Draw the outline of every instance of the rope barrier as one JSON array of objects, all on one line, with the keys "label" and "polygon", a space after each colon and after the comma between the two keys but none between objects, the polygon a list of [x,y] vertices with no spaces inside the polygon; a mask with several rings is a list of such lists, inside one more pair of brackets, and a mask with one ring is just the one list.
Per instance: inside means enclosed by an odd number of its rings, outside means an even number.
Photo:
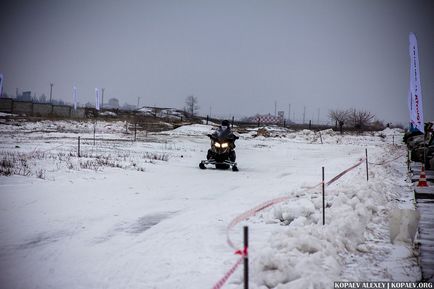
[{"label": "rope barrier", "polygon": [[402,154],[400,154],[400,155],[390,160],[386,161],[385,160],[379,163],[373,163],[369,162],[369,164],[374,165],[384,165],[391,162],[396,160],[404,156],[406,156],[406,153]]},{"label": "rope barrier", "polygon": [[357,163],[349,168],[343,171],[327,182],[325,183],[327,187],[336,181],[344,175],[355,168],[362,164],[366,159],[367,158],[361,158],[358,163]]},{"label": "rope barrier", "polygon": [[[237,261],[223,277],[216,283],[212,289],[217,289],[221,288],[228,279],[235,271],[242,261],[245,255],[247,257],[247,248],[240,249],[235,246],[230,238],[230,230],[242,221],[256,215],[257,213],[275,205],[282,202],[289,200],[291,196],[283,196],[266,201],[243,213],[239,215],[232,220],[227,227],[226,231],[227,243],[231,248],[235,250],[235,254],[242,255]],[[329,186],[335,182],[349,172],[361,165],[367,158],[361,158],[357,163],[343,171],[328,181],[323,183],[327,186]],[[375,165],[383,165],[387,163],[391,162],[405,155],[403,153],[397,157],[388,161],[383,162],[378,164],[374,163],[369,163]],[[303,191],[304,192],[314,189],[323,184],[322,180],[321,182],[316,185],[310,187],[306,187]]]},{"label": "rope barrier", "polygon": [[[279,197],[262,203],[251,209],[241,214],[232,220],[227,227],[226,232],[228,245],[235,250],[241,250],[235,246],[230,238],[230,231],[234,226],[238,224],[242,221],[247,219],[255,215],[259,212],[265,209],[287,200],[289,200],[290,196],[282,196],[284,197]],[[365,158],[361,158],[356,164],[345,170],[340,173],[329,181],[325,183],[328,186],[335,182],[344,175],[357,167],[362,164]],[[308,187],[302,191],[305,192],[313,189],[323,184],[321,182],[316,185]]]},{"label": "rope barrier", "polygon": [[[221,288],[229,278],[235,271],[242,261],[244,257],[248,255],[248,248],[240,249],[235,246],[230,238],[230,230],[242,221],[247,219],[255,215],[259,212],[264,210],[279,203],[289,200],[290,196],[283,196],[264,202],[249,210],[241,214],[232,220],[227,227],[226,232],[227,238],[227,242],[230,247],[235,250],[235,254],[242,255],[233,266],[225,274],[211,289],[217,289]],[[328,186],[344,175],[361,164],[365,159],[360,159],[358,163],[347,169],[342,172],[325,184]],[[323,182],[317,183],[317,185],[305,188],[303,191],[305,192],[320,186]]]},{"label": "rope barrier", "polygon": [[247,211],[233,219],[228,226],[226,230],[227,240],[228,245],[232,248],[238,252],[240,249],[235,246],[231,240],[229,235],[231,228],[232,228],[239,223],[244,220],[255,215],[259,212],[278,203],[282,202],[289,199],[289,196],[284,196],[267,201]]},{"label": "rope barrier", "polygon": [[230,270],[226,272],[224,276],[211,288],[213,289],[218,289],[222,288],[225,283],[229,278],[235,271],[239,265],[240,265],[243,260],[244,256],[243,256],[239,258],[236,263],[232,266]]}]

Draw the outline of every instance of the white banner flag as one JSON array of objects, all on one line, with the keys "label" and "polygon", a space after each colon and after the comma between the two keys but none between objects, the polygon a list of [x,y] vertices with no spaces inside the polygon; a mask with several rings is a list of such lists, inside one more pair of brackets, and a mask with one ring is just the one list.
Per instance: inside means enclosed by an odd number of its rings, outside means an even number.
[{"label": "white banner flag", "polygon": [[77,87],[75,86],[73,86],[73,100],[74,110],[77,110],[77,104],[78,100],[77,91]]},{"label": "white banner flag", "polygon": [[0,98],[3,94],[2,95],[3,82],[3,74],[0,74]]},{"label": "white banner flag", "polygon": [[99,93],[99,89],[97,88],[95,88],[96,102],[96,110],[100,110],[100,104]]},{"label": "white banner flag", "polygon": [[410,64],[410,86],[408,98],[408,102],[410,114],[410,122],[413,127],[424,133],[423,109],[422,98],[422,93],[420,80],[419,65],[417,42],[416,37],[414,33],[410,33],[409,38],[409,50],[411,63]]}]

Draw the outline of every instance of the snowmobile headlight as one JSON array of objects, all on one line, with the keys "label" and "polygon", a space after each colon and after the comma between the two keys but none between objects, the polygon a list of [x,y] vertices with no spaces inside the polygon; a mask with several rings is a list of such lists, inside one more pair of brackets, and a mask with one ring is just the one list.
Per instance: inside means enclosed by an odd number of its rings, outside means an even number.
[{"label": "snowmobile headlight", "polygon": [[221,144],[217,142],[216,141],[214,145],[216,146],[214,147],[220,148],[221,146]]},{"label": "snowmobile headlight", "polygon": [[227,148],[228,147],[228,143],[222,143],[221,146],[223,148]]}]

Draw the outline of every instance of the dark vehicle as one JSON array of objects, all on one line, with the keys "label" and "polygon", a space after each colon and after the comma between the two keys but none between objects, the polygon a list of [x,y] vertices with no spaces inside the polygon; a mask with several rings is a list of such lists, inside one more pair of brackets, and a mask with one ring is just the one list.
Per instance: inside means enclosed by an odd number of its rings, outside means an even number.
[{"label": "dark vehicle", "polygon": [[404,141],[407,145],[410,152],[410,160],[412,161],[424,163],[425,169],[434,170],[434,134],[433,123],[425,123],[425,134],[423,134],[417,130],[412,130],[404,135]]},{"label": "dark vehicle", "polygon": [[211,140],[211,149],[208,150],[207,155],[207,159],[200,162],[199,167],[202,169],[206,169],[206,165],[214,165],[218,169],[227,169],[231,167],[233,171],[238,171],[236,160],[235,147],[235,140],[239,138],[239,137],[233,134],[229,127],[229,123],[227,121],[223,121],[222,126],[218,130],[211,134],[208,134]]}]

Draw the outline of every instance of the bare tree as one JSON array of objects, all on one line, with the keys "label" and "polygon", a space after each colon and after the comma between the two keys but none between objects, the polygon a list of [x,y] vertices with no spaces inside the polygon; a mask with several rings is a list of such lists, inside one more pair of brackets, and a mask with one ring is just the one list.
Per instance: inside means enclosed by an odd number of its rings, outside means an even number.
[{"label": "bare tree", "polygon": [[370,126],[375,130],[382,130],[386,127],[390,127],[390,124],[388,123],[385,125],[383,121],[378,120],[374,120],[371,124]]},{"label": "bare tree", "polygon": [[341,110],[338,109],[334,110],[330,110],[329,113],[329,118],[336,123],[338,126],[339,124],[340,132],[343,133],[343,127],[346,122],[347,122],[349,115],[349,111],[347,110]]},{"label": "bare tree", "polygon": [[348,113],[349,121],[356,129],[363,129],[370,126],[374,119],[375,115],[367,111],[361,110],[357,110],[353,108],[349,110],[349,115]]},{"label": "bare tree", "polygon": [[186,98],[185,103],[186,105],[185,110],[190,116],[194,116],[198,110],[199,109],[198,102],[198,98],[192,95]]}]

